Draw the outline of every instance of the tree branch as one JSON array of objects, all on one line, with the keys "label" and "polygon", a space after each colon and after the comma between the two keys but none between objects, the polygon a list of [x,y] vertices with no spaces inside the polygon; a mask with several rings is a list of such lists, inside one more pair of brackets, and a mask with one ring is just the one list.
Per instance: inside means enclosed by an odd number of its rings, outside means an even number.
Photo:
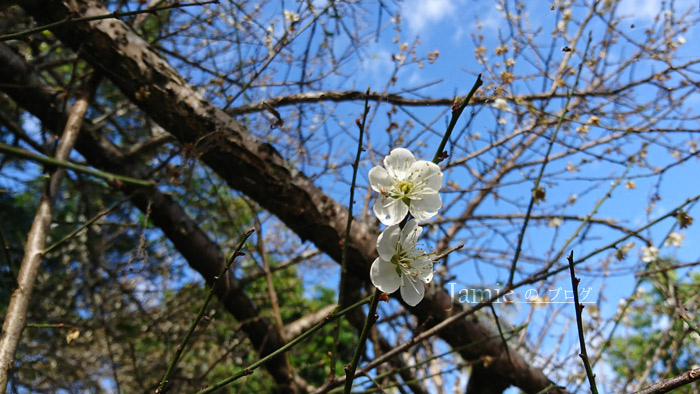
[{"label": "tree branch", "polygon": [[[289,166],[286,160],[269,144],[259,142],[238,122],[203,98],[141,38],[119,20],[72,24],[70,28],[57,27],[54,32],[61,40],[75,49],[81,48],[80,54],[95,67],[101,70],[137,105],[182,143],[196,146],[206,140],[216,141],[200,152],[202,161],[217,172],[233,188],[245,193],[278,217],[303,240],[311,240],[320,249],[336,261],[342,260],[340,244],[347,220],[347,209],[331,198],[295,168]],[[369,264],[376,255],[376,233],[360,222],[353,221],[348,253],[348,266],[351,272],[368,282]],[[549,386],[551,382],[540,370],[531,366],[519,355],[513,355],[515,366],[496,362],[490,366],[506,381],[528,392],[536,392]],[[444,288],[436,290],[410,311],[422,322],[430,321],[433,325],[451,316],[454,302]],[[61,2],[55,0],[24,7],[30,14],[42,22],[49,22],[76,12],[100,13],[105,11],[98,2],[91,0],[76,2],[81,10],[73,9]],[[490,336],[490,331],[477,320],[460,320],[440,331],[439,336],[454,347]],[[502,343],[497,339],[460,351],[461,356],[468,360],[474,360],[485,354],[498,359],[503,352]]]},{"label": "tree branch", "polygon": [[[60,168],[54,170],[46,184],[32,225],[28,235],[23,257],[17,279],[18,287],[13,291],[4,320],[0,342],[0,392],[4,392],[7,386],[16,350],[26,323],[26,316],[35,282],[43,257],[43,253],[48,232],[53,216],[53,210],[61,184],[65,175],[65,170]],[[91,101],[100,78],[93,76],[83,88],[71,110],[58,146],[55,157],[56,161],[66,161],[75,143],[90,101]]]}]

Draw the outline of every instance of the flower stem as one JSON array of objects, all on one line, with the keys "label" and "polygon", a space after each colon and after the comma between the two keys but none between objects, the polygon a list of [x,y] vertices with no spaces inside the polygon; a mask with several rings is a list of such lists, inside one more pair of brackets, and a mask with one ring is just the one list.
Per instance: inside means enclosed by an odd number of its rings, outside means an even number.
[{"label": "flower stem", "polygon": [[[369,102],[369,95],[370,91],[368,87],[366,94],[363,115],[361,121],[358,117],[356,121],[359,131],[357,150],[355,161],[352,167],[353,171],[350,192],[350,199],[348,205],[348,215],[341,255],[341,272],[338,296],[338,304],[337,309],[343,308],[345,301],[345,292],[347,272],[347,263],[348,245],[352,224],[353,216],[354,192],[362,149],[362,145],[367,117],[370,109]],[[333,350],[331,354],[330,373],[331,378],[335,378],[335,372],[338,348],[340,327],[340,322],[337,322],[334,327],[333,340]]]},{"label": "flower stem", "polygon": [[359,360],[364,349],[364,345],[369,334],[370,329],[377,319],[376,312],[381,293],[380,289],[376,289],[371,301],[368,314],[361,333],[358,345],[353,356],[351,363],[345,366],[346,379],[344,389],[344,394],[349,394],[351,391],[353,381]]}]

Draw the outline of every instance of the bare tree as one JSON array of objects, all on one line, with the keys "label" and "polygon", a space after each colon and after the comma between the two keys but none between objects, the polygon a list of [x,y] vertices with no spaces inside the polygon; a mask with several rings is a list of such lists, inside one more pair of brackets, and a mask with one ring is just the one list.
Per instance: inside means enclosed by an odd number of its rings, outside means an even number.
[{"label": "bare tree", "polygon": [[[435,274],[421,302],[412,307],[398,295],[380,304],[354,383],[380,390],[396,386],[400,392],[446,392],[469,376],[467,392],[500,393],[512,385],[526,392],[573,392],[588,384],[576,337],[582,337],[599,386],[623,392],[665,386],[664,378],[690,385],[698,378],[682,360],[697,350],[697,298],[685,276],[696,267],[693,261],[663,259],[690,233],[698,189],[669,187],[667,180],[687,176],[697,154],[697,57],[686,56],[684,37],[697,28],[697,14],[666,3],[646,26],[633,26],[622,2],[496,3],[502,26],[493,37],[476,9],[471,33],[472,63],[451,66],[451,74],[467,69],[456,98],[437,83],[410,84],[410,76],[427,72],[449,54],[406,37],[406,5],[341,2],[167,4],[162,2],[26,1],[3,10],[0,73],[4,186],[17,209],[38,192],[36,161],[72,169],[50,240],[60,242],[46,251],[28,312],[8,308],[4,323],[25,330],[21,340],[3,327],[3,378],[13,388],[96,390],[112,387],[125,392],[155,390],[169,365],[175,371],[158,390],[204,391],[235,382],[239,391],[326,392],[345,383],[342,366],[350,362],[365,322],[374,320],[358,302],[375,292],[369,270],[377,255],[377,238],[384,227],[371,215],[376,198],[366,174],[396,147],[408,147],[416,156],[430,161],[444,134],[447,120],[465,109],[439,158],[444,180],[441,213],[426,222],[426,245],[436,253]],[[666,301],[668,320],[680,319],[678,330],[650,337],[627,365],[619,353],[620,327],[641,328],[626,323],[638,310],[627,304],[653,306]],[[46,157],[70,113],[76,86],[94,73],[104,76],[75,143],[77,154],[51,161]],[[214,283],[217,301],[200,311],[205,314],[176,365],[172,356]],[[567,254],[576,251],[571,262],[586,306],[576,327]],[[223,278],[220,272],[248,226],[259,230]],[[392,50],[375,76],[367,66],[379,41]],[[9,279],[21,240],[12,235],[5,248]],[[346,237],[352,174],[357,175],[353,219]],[[665,297],[635,300],[638,287],[651,286]],[[478,73],[483,84],[469,102],[463,101]],[[186,267],[195,269],[207,286],[188,286],[194,280]],[[343,276],[342,305],[335,309],[337,281]],[[367,74],[374,78],[369,91],[355,87]],[[357,165],[352,158],[359,145],[364,150]],[[340,272],[345,247],[347,273]],[[310,297],[315,285],[326,293]],[[358,139],[357,124],[368,134]],[[337,311],[356,304],[345,316]]]}]

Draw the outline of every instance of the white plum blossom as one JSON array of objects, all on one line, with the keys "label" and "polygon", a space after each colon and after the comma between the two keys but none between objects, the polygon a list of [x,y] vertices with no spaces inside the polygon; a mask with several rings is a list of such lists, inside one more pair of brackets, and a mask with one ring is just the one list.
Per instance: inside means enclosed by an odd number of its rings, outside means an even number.
[{"label": "white plum blossom", "polygon": [[415,306],[423,299],[425,290],[424,283],[429,283],[433,277],[433,262],[428,254],[424,253],[421,249],[416,248],[416,244],[423,230],[418,224],[416,220],[412,219],[401,229],[398,224],[390,226],[379,235],[377,242],[377,248],[379,257],[375,259],[371,267],[370,274],[371,280],[374,286],[384,293],[394,293],[398,288],[403,299],[409,306]]},{"label": "white plum blossom", "polygon": [[685,234],[678,233],[674,232],[671,232],[664,243],[665,248],[666,247],[672,246],[677,247],[681,247],[683,241],[685,237]]},{"label": "white plum blossom", "polygon": [[416,159],[409,150],[402,148],[395,148],[384,160],[384,167],[376,166],[369,171],[369,179],[371,188],[380,194],[374,206],[374,213],[383,224],[390,226],[400,223],[406,216],[410,212],[413,217],[419,221],[426,220],[436,215],[438,210],[442,207],[442,202],[438,193],[443,181],[443,175],[438,165],[431,162]]},{"label": "white plum blossom", "polygon": [[498,98],[494,100],[493,106],[497,109],[501,111],[508,112],[510,112],[510,108],[507,101],[502,98]]},{"label": "white plum blossom", "polygon": [[658,259],[659,255],[659,251],[656,247],[652,246],[649,247],[645,246],[643,247],[642,248],[642,256],[641,260],[644,262],[649,263],[654,261]]},{"label": "white plum blossom", "polygon": [[554,217],[549,220],[548,225],[549,227],[556,228],[562,225],[563,223],[563,222],[562,218],[558,217]]}]

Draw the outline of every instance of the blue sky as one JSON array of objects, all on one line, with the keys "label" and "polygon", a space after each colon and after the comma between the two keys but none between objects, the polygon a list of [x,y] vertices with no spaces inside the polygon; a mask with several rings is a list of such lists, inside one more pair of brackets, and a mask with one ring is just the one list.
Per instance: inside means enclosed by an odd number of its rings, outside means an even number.
[{"label": "blue sky", "polygon": [[[508,36],[503,7],[492,1],[456,0],[409,0],[399,4],[403,25],[398,37],[387,14],[383,13],[382,32],[376,41],[371,35],[360,55],[349,60],[350,75],[331,79],[335,89],[380,90],[389,85],[388,92],[398,92],[439,81],[418,91],[421,96],[446,98],[465,95],[484,66],[476,62],[472,34],[478,34],[478,23],[490,59],[497,58],[493,53],[500,37]],[[643,225],[700,192],[697,176],[698,162],[692,159],[665,174],[659,186],[663,198],[647,211],[649,198],[656,192],[656,178],[643,176],[650,172],[634,169],[601,208],[596,217],[619,219],[626,226],[633,228]],[[559,213],[585,215],[606,192],[610,180],[601,180],[594,190],[585,192],[595,181],[575,178],[617,177],[624,168],[601,162],[585,165],[578,174],[566,172],[568,161],[578,167],[581,154],[551,162],[546,173],[562,171],[560,179],[547,185],[547,203],[536,207],[534,213],[549,212],[554,205]],[[590,298],[600,303],[603,322],[616,312],[619,301],[630,296],[635,278],[630,273],[606,278],[600,273],[579,272],[585,286],[593,288]],[[346,103],[339,106],[328,126],[334,136],[333,151],[340,163],[347,163],[355,154],[356,132],[353,123],[361,111],[361,103]],[[575,229],[577,222],[564,222],[560,227],[550,228],[547,221],[532,221],[525,236],[527,253],[535,257],[550,256]],[[367,171],[392,149],[385,129],[388,123],[384,114],[391,106],[382,105],[369,130],[375,161],[365,151],[360,168],[355,213],[360,212],[367,184]],[[619,28],[631,37],[644,41],[644,30],[658,25],[654,19],[659,13],[661,1],[620,0],[617,13],[626,16]],[[559,11],[550,9],[551,1],[527,2],[528,19],[534,28],[542,25],[542,33],[533,39],[543,48],[554,45],[553,56],[559,59],[564,56],[560,48],[569,44],[564,37],[558,37],[553,45],[551,32],[555,28]],[[489,132],[500,119],[505,130],[519,126],[514,115],[499,112],[489,105],[479,109],[470,133],[459,140],[460,146],[473,150],[486,144]],[[478,258],[472,258],[451,270],[460,285],[497,288],[507,270],[489,265],[480,264]],[[505,200],[527,201],[532,182],[529,180],[499,189],[502,200],[489,199],[477,213],[522,212]],[[439,55],[433,64],[411,65],[398,71],[396,86],[389,83],[395,64],[392,58],[405,43],[410,48],[416,40],[421,40],[416,50],[420,57],[438,51]],[[700,260],[700,249],[694,240],[700,239],[698,224],[682,231],[686,236],[682,248],[662,248],[662,255],[673,255],[685,263]],[[344,166],[333,176],[323,176],[316,183],[339,201],[347,202],[349,166]],[[700,46],[693,38],[700,35],[696,26],[672,37],[679,47],[676,58],[679,63],[696,59]],[[432,157],[438,137],[428,132],[420,133],[420,127],[414,123],[411,142],[405,146],[428,160]],[[575,255],[580,256],[620,236],[617,232],[595,226],[587,235],[587,241],[575,245]],[[445,108],[433,107],[427,108],[413,107],[407,109],[417,118],[426,123],[433,122],[434,130],[443,131],[447,118]],[[336,266],[320,275],[317,268],[301,268],[309,290],[318,283],[333,287],[337,284]],[[576,337],[570,325],[559,355],[568,354],[572,371],[578,368]],[[565,304],[551,335],[543,344],[543,355],[556,346],[558,330],[563,329],[572,314]],[[526,303],[500,309],[515,325],[523,321],[530,309]],[[673,226],[672,219],[643,234],[661,248],[665,236]],[[465,186],[474,178],[461,168],[445,172],[445,180]],[[642,243],[636,239],[636,245],[624,262],[610,264],[612,268],[638,266]],[[651,163],[667,163],[674,159],[670,149],[654,148],[647,153]],[[692,18],[697,18],[699,4],[694,0],[675,1],[678,18],[688,9]],[[661,65],[654,60],[640,59],[636,71],[638,77],[660,69]],[[611,53],[595,53],[612,61],[624,59],[633,49],[622,44]],[[535,308],[531,328],[534,333],[545,325],[547,316],[541,308]],[[685,134],[669,134],[664,137],[669,146],[686,144],[693,137]],[[514,94],[541,92],[539,80],[526,84],[519,84]],[[521,75],[533,70],[523,59],[515,59],[514,74]],[[696,115],[700,94],[695,93],[686,99],[687,110]],[[369,14],[365,21],[371,31],[376,23],[376,6],[366,6]],[[581,20],[586,9],[572,7],[572,21]],[[333,49],[340,54],[349,42],[341,36]],[[572,64],[577,65],[585,45],[583,40],[574,48],[577,54]],[[460,238],[465,239],[482,234],[479,229],[467,229]],[[458,200],[446,215],[459,213],[465,204]],[[554,100],[549,110],[556,113],[563,105],[563,100]],[[631,154],[639,149],[639,143],[619,147]],[[568,276],[563,277],[553,285],[569,289]],[[593,31],[594,41],[599,37],[603,28],[598,20]],[[190,76],[193,83],[205,81],[209,76],[194,74]],[[524,261],[519,264],[531,271],[537,268],[536,263]],[[503,241],[491,241],[491,247],[509,248]],[[608,253],[586,265],[594,269]],[[605,129],[592,128],[590,135],[605,135]],[[512,174],[505,181],[521,181],[522,174]],[[579,196],[575,205],[566,205],[572,194]],[[381,308],[388,315],[397,305],[391,304]],[[625,188],[624,182],[632,179],[637,188]],[[648,100],[643,89],[637,92],[639,100]],[[395,117],[404,122],[408,117],[400,111]],[[576,26],[570,21],[566,33],[571,34]],[[313,175],[315,168],[310,165],[303,170]],[[481,138],[467,140],[477,132],[481,132]],[[455,158],[465,154],[455,147]],[[466,124],[467,110],[458,128]],[[35,125],[24,123],[30,133]],[[698,130],[698,123],[685,125]],[[268,131],[274,137],[281,131]],[[700,216],[695,208],[690,215]],[[326,138],[320,134],[314,142]],[[614,126],[608,118],[603,123]],[[282,33],[275,29],[276,38]]]},{"label": "blue sky", "polygon": [[[427,97],[447,97],[466,94],[482,67],[475,60],[471,35],[476,33],[475,25],[478,21],[491,57],[493,48],[498,45],[498,36],[506,31],[502,7],[493,2],[435,0],[431,1],[406,1],[401,4],[401,18],[405,22],[398,42],[392,41],[397,35],[389,28],[365,50],[359,66],[360,72],[344,87],[362,90],[368,85],[377,90],[385,87],[395,65],[392,57],[404,42],[410,46],[418,38],[421,42],[417,53],[425,54],[438,49],[440,55],[435,64],[403,68],[398,74],[399,84],[389,88],[390,93],[436,81],[441,82],[419,91]],[[695,181],[698,166],[697,159],[692,160],[667,172],[658,184],[663,198],[650,207],[649,198],[657,191],[657,178],[648,177],[650,171],[634,169],[601,207],[596,217],[617,219],[626,226],[636,228],[680,205],[685,199],[700,194],[700,187]],[[604,322],[616,312],[619,302],[632,294],[636,278],[626,269],[626,274],[618,274],[614,271],[639,265],[643,242],[635,239],[635,247],[624,262],[610,264],[613,274],[577,272],[586,287],[592,287],[591,297],[601,306],[600,312]],[[563,203],[573,194],[581,194],[575,206],[561,212],[585,215],[607,191],[609,181],[600,181],[599,187],[585,195],[578,192],[588,188],[593,181],[568,179],[547,188],[547,203]],[[618,14],[625,16],[619,27],[628,35],[643,42],[645,29],[658,28],[659,23],[654,20],[661,8],[661,1],[625,1],[618,6]],[[670,219],[642,234],[661,249],[661,256],[673,256],[686,263],[700,259],[700,249],[694,241],[700,237],[697,225],[684,230],[685,238],[682,248],[664,247],[662,242],[675,223]],[[542,253],[547,253],[550,244],[557,249],[573,231],[577,223],[567,222],[555,229],[548,227],[546,222],[533,222],[526,233],[527,240],[544,239]],[[543,25],[543,33],[536,38],[543,46],[552,45],[551,31],[556,24],[557,11],[550,10],[551,2],[528,2],[530,21],[534,26]],[[487,267],[476,267],[475,263],[462,265],[452,272],[465,283],[473,284],[476,268],[493,288],[503,277],[503,271]],[[672,37],[679,47],[676,59],[680,63],[695,59],[700,45],[691,37],[699,37],[698,26]],[[619,237],[620,233],[596,227],[587,234],[588,240],[575,246],[575,255],[581,256]],[[596,162],[575,175],[582,177],[618,177],[624,168]],[[571,369],[579,368],[576,332],[568,325],[568,333],[559,351],[569,355]],[[552,349],[556,346],[558,333],[572,317],[570,305],[565,305],[551,337],[543,343],[543,349]],[[650,149],[647,157],[650,162],[660,165],[674,160],[672,149]],[[385,126],[378,115],[370,138],[374,149],[386,142],[383,130]],[[636,71],[636,78],[663,68],[651,59],[640,59]],[[677,1],[675,19],[689,10],[692,18],[697,18],[697,1]],[[633,49],[628,46],[617,46],[616,52],[592,54],[612,61],[624,59]],[[527,196],[532,183],[525,183],[503,188],[502,195]],[[426,122],[432,120],[442,112],[440,108],[410,109]],[[687,146],[689,135],[665,135],[668,145]],[[512,211],[513,207],[499,202],[489,202],[484,209],[494,212]],[[520,305],[517,309],[521,315],[501,311],[517,322],[529,312],[528,305]],[[487,129],[500,115],[488,116],[484,115],[474,120]],[[691,94],[686,101],[688,110],[697,115],[694,105],[700,101],[700,94]],[[570,159],[551,162],[547,172],[564,169]],[[564,56],[559,49],[569,43],[562,37],[556,40],[554,56]],[[583,17],[584,9],[573,7],[571,18],[575,21]],[[602,30],[593,29],[594,42],[600,35],[603,28],[600,20],[592,25]],[[446,173],[446,179],[462,183],[462,175]],[[568,275],[555,284],[570,290]],[[605,252],[588,264],[591,269],[610,252]],[[528,66],[517,64],[515,74],[528,72]],[[341,196],[345,185],[334,184],[332,190]],[[632,153],[638,151],[640,145],[620,147]],[[505,114],[506,127],[511,127],[514,118]],[[445,124],[446,114],[436,122],[436,129]],[[601,376],[610,374],[607,369],[600,365],[598,371]],[[585,45],[585,39],[575,49],[581,55]],[[531,324],[535,332],[541,325],[535,319]],[[429,143],[424,158],[429,159],[432,154]],[[646,99],[644,89],[638,92],[639,99]],[[697,130],[697,123],[684,126]],[[570,35],[574,29],[570,23],[567,31]],[[512,93],[526,93],[521,84],[520,90]],[[605,130],[592,130],[604,136]],[[634,181],[635,189],[625,182]],[[697,208],[690,215],[697,216]],[[365,161],[366,169],[372,165]]]}]

